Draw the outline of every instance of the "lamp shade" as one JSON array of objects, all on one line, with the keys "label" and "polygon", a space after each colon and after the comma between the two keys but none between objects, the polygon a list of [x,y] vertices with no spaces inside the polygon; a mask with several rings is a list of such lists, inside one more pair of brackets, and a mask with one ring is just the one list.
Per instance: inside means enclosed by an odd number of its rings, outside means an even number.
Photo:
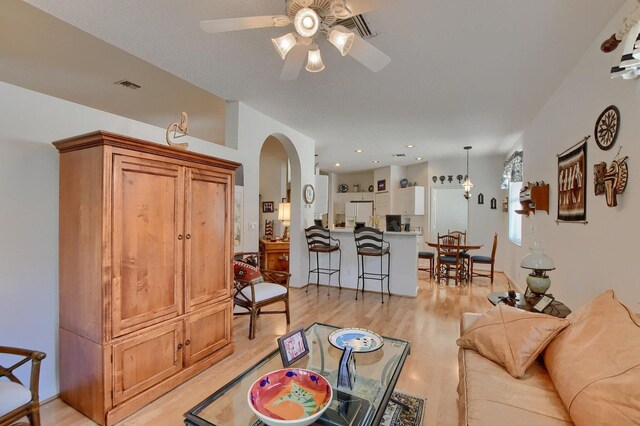
[{"label": "lamp shade", "polygon": [[555,266],[552,260],[543,253],[542,247],[540,241],[534,242],[534,246],[530,248],[530,252],[523,257],[521,261],[521,267],[528,269],[544,271],[554,270]]},{"label": "lamp shade", "polygon": [[325,69],[325,65],[324,64],[319,50],[317,46],[313,46],[308,52],[308,57],[307,61],[306,70],[310,72],[319,72]]},{"label": "lamp shade", "polygon": [[301,36],[306,37],[311,37],[316,34],[319,28],[320,24],[320,19],[317,13],[313,10],[307,7],[306,7],[299,10],[296,14],[294,20],[294,26],[296,30]]},{"label": "lamp shade", "polygon": [[289,33],[277,38],[273,38],[272,41],[276,50],[283,60],[284,60],[291,49],[296,45],[297,41],[295,37],[292,33]]},{"label": "lamp shade", "polygon": [[290,203],[279,203],[278,210],[278,220],[283,221],[290,221],[291,219],[291,210]]},{"label": "lamp shade", "polygon": [[354,33],[342,26],[336,26],[328,33],[328,41],[336,47],[340,52],[344,56],[348,54],[352,46],[355,37]]}]

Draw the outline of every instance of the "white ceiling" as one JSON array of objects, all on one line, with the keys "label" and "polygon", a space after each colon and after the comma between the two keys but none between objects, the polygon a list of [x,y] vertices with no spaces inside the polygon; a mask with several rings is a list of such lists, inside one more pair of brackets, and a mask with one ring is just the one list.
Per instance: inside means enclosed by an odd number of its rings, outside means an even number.
[{"label": "white ceiling", "polygon": [[[317,74],[302,72],[296,81],[279,81],[282,61],[274,51],[270,38],[286,33],[282,27],[210,35],[203,32],[197,23],[202,20],[257,15],[283,14],[285,0],[26,0],[31,4],[97,37],[223,98],[243,102],[316,140],[318,159],[321,169],[342,172],[360,170],[392,164],[416,164],[420,155],[425,161],[454,156],[464,157],[463,145],[473,145],[472,156],[506,152],[522,133],[587,48],[625,1],[618,0],[388,0],[388,5],[365,16],[378,36],[368,40],[392,58],[391,64],[378,73],[372,73],[350,57],[343,57],[324,40],[319,43],[327,69]],[[407,153],[407,159],[393,159],[391,154]],[[365,153],[355,154],[355,148],[362,148]],[[412,150],[404,147],[409,144],[417,145]]]}]

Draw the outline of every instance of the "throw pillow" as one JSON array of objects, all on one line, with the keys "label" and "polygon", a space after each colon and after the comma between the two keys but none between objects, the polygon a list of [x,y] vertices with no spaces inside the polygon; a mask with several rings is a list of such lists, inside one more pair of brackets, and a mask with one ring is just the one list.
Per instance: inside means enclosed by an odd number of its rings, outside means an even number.
[{"label": "throw pillow", "polygon": [[462,347],[476,350],[485,357],[501,365],[515,378],[521,378],[552,339],[569,324],[567,320],[553,317],[543,314],[529,312],[502,304],[498,304],[479,318],[469,328],[458,340],[457,344]]},{"label": "throw pillow", "polygon": [[595,298],[577,310],[568,317],[570,325],[551,342],[544,354],[545,363],[551,378],[572,419],[576,425],[623,425],[640,424],[640,320],[624,305],[617,301],[611,289]]},{"label": "throw pillow", "polygon": [[234,278],[239,281],[254,284],[258,283],[263,282],[263,278],[260,270],[256,267],[247,263],[240,261],[234,261]]}]

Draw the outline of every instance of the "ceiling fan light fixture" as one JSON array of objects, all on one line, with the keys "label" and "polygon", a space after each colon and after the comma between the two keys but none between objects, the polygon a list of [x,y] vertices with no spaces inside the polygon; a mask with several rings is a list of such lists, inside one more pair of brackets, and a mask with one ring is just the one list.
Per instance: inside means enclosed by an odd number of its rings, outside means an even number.
[{"label": "ceiling fan light fixture", "polygon": [[296,45],[297,41],[295,37],[292,33],[289,33],[277,38],[272,38],[272,41],[277,52],[283,60],[286,59],[287,54],[289,53],[292,48]]},{"label": "ceiling fan light fixture", "polygon": [[319,50],[317,46],[313,46],[308,52],[308,57],[307,61],[306,70],[313,73],[319,72],[325,69],[325,65],[324,64]]},{"label": "ceiling fan light fixture", "polygon": [[303,37],[312,37],[317,33],[320,26],[320,19],[317,13],[313,10],[307,7],[306,7],[299,10],[296,14],[294,20],[294,26],[297,32]]},{"label": "ceiling fan light fixture", "polygon": [[342,56],[346,56],[349,52],[354,42],[355,34],[342,26],[337,26],[332,28],[328,35],[328,41],[336,47],[340,52]]},{"label": "ceiling fan light fixture", "polygon": [[333,0],[330,6],[331,14],[340,19],[345,19],[351,16],[351,12],[346,5],[344,0]]}]

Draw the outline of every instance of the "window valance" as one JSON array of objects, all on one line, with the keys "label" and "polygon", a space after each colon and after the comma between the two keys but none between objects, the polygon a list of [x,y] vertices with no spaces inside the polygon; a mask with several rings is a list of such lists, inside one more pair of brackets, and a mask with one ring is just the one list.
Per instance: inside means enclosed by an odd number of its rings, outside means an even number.
[{"label": "window valance", "polygon": [[523,182],[523,151],[519,150],[511,154],[506,160],[504,164],[504,170],[503,174],[504,178],[512,182]]}]

